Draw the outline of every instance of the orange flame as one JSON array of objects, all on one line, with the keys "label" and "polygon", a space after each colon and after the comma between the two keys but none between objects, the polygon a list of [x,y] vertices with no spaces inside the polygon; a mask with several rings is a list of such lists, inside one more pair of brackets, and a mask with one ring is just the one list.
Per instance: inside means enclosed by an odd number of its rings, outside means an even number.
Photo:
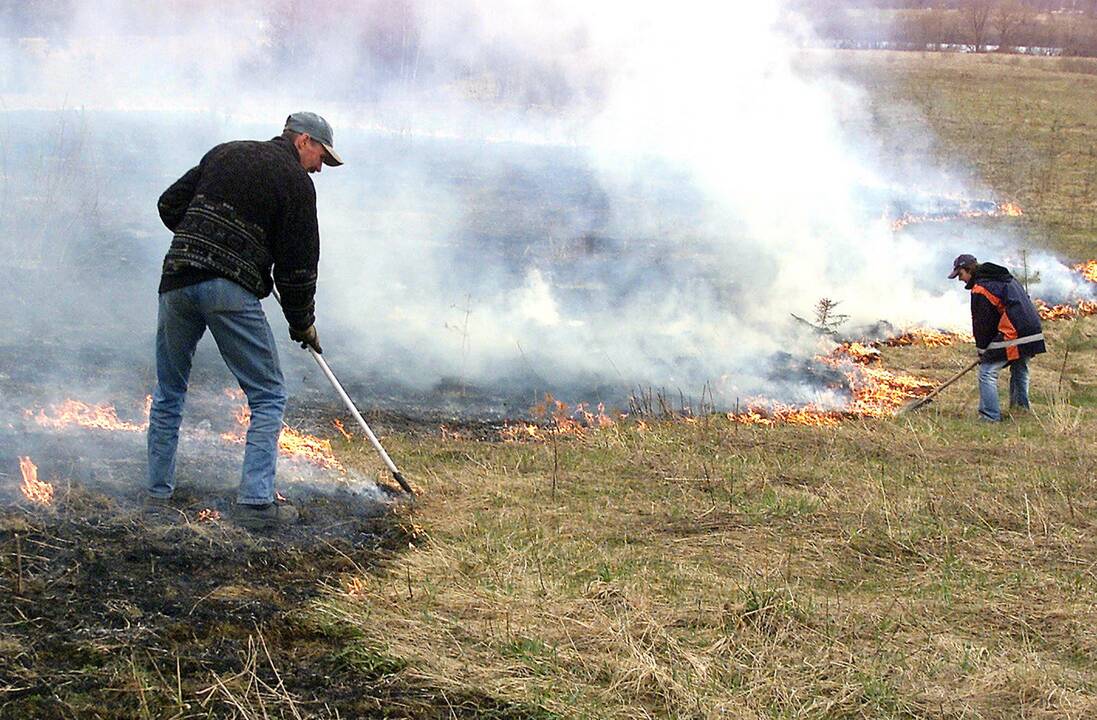
[{"label": "orange flame", "polygon": [[33,503],[45,506],[51,505],[54,497],[54,489],[51,483],[38,480],[37,467],[32,461],[30,457],[20,456],[20,468],[23,480],[21,490],[25,497]]},{"label": "orange flame", "polygon": [[362,578],[355,576],[344,578],[343,583],[344,592],[349,595],[354,596],[360,596],[366,594],[368,587],[366,583]]},{"label": "orange flame", "polygon": [[880,357],[880,351],[875,347],[858,342],[853,342],[840,345],[840,351],[854,361],[862,364],[866,364],[879,361]]},{"label": "orange flame", "polygon": [[[872,344],[853,342],[843,344],[826,356],[817,356],[816,361],[843,369],[851,392],[850,401],[840,409],[825,409],[815,405],[793,406],[759,398],[748,401],[746,409],[726,414],[729,419],[739,424],[768,426],[783,424],[831,426],[846,418],[877,418],[891,416],[910,400],[925,395],[936,386],[935,382],[907,374],[895,373],[880,367],[879,346],[899,347],[916,345],[933,348],[973,342],[971,334],[914,328],[892,338]],[[590,422],[595,416],[587,411],[584,423],[569,415],[567,406],[547,395],[545,402],[534,407],[532,413],[552,421],[552,425],[525,423],[507,424],[500,433],[504,441],[545,441],[555,432],[582,435],[590,428],[604,427],[601,422]],[[1097,315],[1097,301],[1082,301],[1072,304],[1050,306],[1037,298],[1034,302],[1043,320],[1067,319]],[[1015,203],[1004,203],[992,213],[974,212],[969,215],[1022,215],[1023,211]],[[1074,267],[1091,282],[1097,282],[1097,259]],[[443,425],[442,438],[457,436]],[[648,428],[643,420],[637,420],[636,430],[643,431]],[[692,423],[697,419],[687,416],[681,420]],[[599,416],[604,416],[599,405]]]},{"label": "orange flame", "polygon": [[908,375],[900,374],[866,364],[876,357],[870,354],[867,362],[861,345],[855,343],[854,353],[850,353],[850,346],[840,346],[829,355],[816,357],[817,362],[842,368],[847,378],[851,394],[849,402],[840,409],[825,409],[813,404],[794,406],[762,400],[749,401],[745,411],[728,413],[728,419],[741,424],[768,426],[786,424],[826,427],[837,425],[841,420],[848,418],[878,418],[890,416],[910,399],[923,395],[935,386],[934,382]]},{"label": "orange flame", "polygon": [[221,520],[221,513],[214,509],[207,508],[200,510],[195,521],[200,522],[211,522]]},{"label": "orange flame", "polygon": [[[867,365],[878,360],[879,351],[860,343],[852,343],[838,347],[831,355],[817,357],[816,361],[843,369],[847,377],[852,397],[841,409],[828,409],[812,404],[797,406],[779,403],[760,398],[749,401],[745,410],[727,413],[728,419],[739,424],[766,426],[785,424],[821,427],[835,426],[845,418],[858,417],[876,418],[890,416],[910,399],[923,395],[935,386],[935,382]],[[597,415],[580,403],[573,412],[565,404],[547,395],[545,401],[532,409],[532,414],[542,416],[542,423],[507,423],[499,435],[504,442],[545,442],[555,434],[582,437],[591,431],[613,425],[614,421],[605,415],[603,406],[599,406]],[[647,424],[641,418],[636,425],[638,431],[647,430]],[[680,421],[696,422],[698,418],[683,416]]]},{"label": "orange flame", "polygon": [[998,203],[992,210],[965,210],[950,214],[905,214],[892,221],[892,229],[897,232],[905,227],[913,224],[949,222],[962,219],[986,217],[1017,217],[1025,215],[1022,208],[1012,201]]},{"label": "orange flame", "polygon": [[447,425],[443,424],[439,426],[440,436],[443,441],[457,441],[470,439],[471,435],[459,429],[450,429]]},{"label": "orange flame", "polygon": [[965,342],[973,342],[971,335],[967,334],[948,332],[918,328],[914,328],[906,331],[900,335],[883,341],[884,345],[891,347],[899,347],[916,345],[928,347],[942,347]]},{"label": "orange flame", "polygon": [[500,436],[504,442],[516,442],[524,440],[544,441],[553,436],[567,435],[582,437],[589,431],[613,426],[616,422],[606,414],[604,404],[598,403],[595,411],[591,411],[587,403],[578,403],[572,411],[567,404],[555,399],[551,394],[546,393],[543,401],[532,408],[530,413],[539,419],[539,423],[506,423],[500,432]]},{"label": "orange flame", "polygon": [[781,424],[787,424],[822,427],[837,425],[841,419],[841,413],[833,410],[824,410],[812,404],[800,407],[766,401],[762,400],[748,402],[747,409],[727,414],[728,419],[739,424],[746,425],[771,426]]},{"label": "orange flame", "polygon": [[282,455],[306,460],[322,467],[338,470],[340,472],[345,472],[345,468],[334,456],[330,441],[298,432],[288,426],[284,426],[279,439],[279,450]]},{"label": "orange flame", "polygon": [[346,430],[344,425],[340,419],[336,418],[333,422],[334,427],[341,433],[346,440],[351,440],[352,438],[351,434]]},{"label": "orange flame", "polygon": [[1083,275],[1088,281],[1097,283],[1097,260],[1091,260],[1074,266],[1074,269]]},{"label": "orange flame", "polygon": [[40,409],[37,414],[30,410],[25,411],[26,416],[33,419],[40,426],[52,429],[61,429],[71,426],[111,431],[144,432],[148,423],[139,424],[121,421],[113,404],[93,405],[76,400],[69,399],[59,404],[51,405],[48,412],[44,409]]},{"label": "orange flame", "polygon": [[[335,458],[330,441],[302,433],[284,424],[278,440],[279,454],[285,457],[307,461],[325,468],[333,469],[342,473],[346,471],[344,466]],[[240,444],[246,442],[246,429],[250,422],[250,409],[246,404],[236,407],[234,415],[240,429],[235,432],[227,432],[220,434],[224,441]]]},{"label": "orange flame", "polygon": [[1097,301],[1080,301],[1075,304],[1062,304],[1052,306],[1037,298],[1034,302],[1041,319],[1049,321],[1072,319],[1089,316],[1097,314]]}]

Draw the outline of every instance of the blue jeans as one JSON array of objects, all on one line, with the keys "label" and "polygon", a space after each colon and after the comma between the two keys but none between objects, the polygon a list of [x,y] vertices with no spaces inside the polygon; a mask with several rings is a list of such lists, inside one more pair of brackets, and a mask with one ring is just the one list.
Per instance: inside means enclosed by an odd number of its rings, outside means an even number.
[{"label": "blue jeans", "polygon": [[232,281],[219,278],[160,294],[156,348],[157,386],[153,396],[147,436],[148,458],[148,494],[167,499],[174,491],[177,444],[193,356],[198,342],[208,326],[225,362],[246,395],[251,412],[237,503],[262,506],[273,501],[278,439],[281,431],[286,395],[273,335],[257,297]]},{"label": "blue jeans", "polygon": [[1029,372],[1026,357],[1011,362],[1007,361],[982,362],[979,367],[979,388],[980,394],[979,413],[981,418],[991,421],[999,421],[1001,417],[997,386],[998,376],[1002,369],[1009,364],[1010,370],[1010,407],[1029,409]]}]

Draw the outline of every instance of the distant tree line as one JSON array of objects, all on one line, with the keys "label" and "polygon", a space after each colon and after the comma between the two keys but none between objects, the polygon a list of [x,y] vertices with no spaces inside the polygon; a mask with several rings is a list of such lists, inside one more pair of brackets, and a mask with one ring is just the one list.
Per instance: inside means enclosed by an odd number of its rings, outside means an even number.
[{"label": "distant tree line", "polygon": [[[269,78],[292,69],[298,77],[314,77],[323,91],[344,98],[374,99],[401,90],[445,90],[486,101],[504,101],[529,107],[558,108],[602,97],[605,79],[594,73],[568,73],[568,59],[551,48],[526,47],[493,30],[479,3],[452,3],[447,10],[448,26],[438,30],[436,3],[426,0],[281,0],[235,4],[221,0],[173,0],[169,2],[126,4],[96,31],[129,38],[168,36],[195,28],[194,17],[216,18],[221,11],[237,20],[234,26],[255,28],[251,44],[238,58],[237,66],[225,69],[246,78]],[[79,19],[94,6],[87,0],[0,0],[0,39],[41,38],[58,45],[80,36]],[[581,52],[588,41],[579,27],[563,52]],[[436,27],[431,43],[424,40],[424,26],[433,21]]]},{"label": "distant tree line", "polygon": [[792,0],[795,8],[813,20],[817,33],[831,42],[857,47],[886,46],[932,49],[963,47],[974,52],[1052,52],[1070,56],[1097,56],[1097,0]]}]

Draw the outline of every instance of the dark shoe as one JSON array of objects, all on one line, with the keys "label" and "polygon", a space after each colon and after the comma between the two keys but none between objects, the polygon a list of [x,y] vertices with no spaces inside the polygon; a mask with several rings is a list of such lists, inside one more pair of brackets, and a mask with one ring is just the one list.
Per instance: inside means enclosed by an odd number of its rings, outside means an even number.
[{"label": "dark shoe", "polygon": [[143,499],[142,506],[143,514],[155,517],[164,516],[176,511],[171,499],[146,494]]},{"label": "dark shoe", "polygon": [[299,514],[296,508],[292,505],[284,503],[272,503],[264,505],[250,505],[236,504],[234,511],[234,518],[241,526],[253,530],[269,529],[291,525],[297,522]]}]

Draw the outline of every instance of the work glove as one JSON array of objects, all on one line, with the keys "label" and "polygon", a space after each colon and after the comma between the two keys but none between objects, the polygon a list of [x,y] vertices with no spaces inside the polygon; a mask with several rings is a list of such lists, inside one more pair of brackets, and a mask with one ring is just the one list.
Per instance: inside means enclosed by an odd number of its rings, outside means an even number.
[{"label": "work glove", "polygon": [[322,354],[322,349],[318,340],[318,335],[314,325],[310,325],[306,330],[296,330],[291,326],[289,329],[289,334],[292,340],[300,343],[302,350],[310,346],[317,354]]}]

